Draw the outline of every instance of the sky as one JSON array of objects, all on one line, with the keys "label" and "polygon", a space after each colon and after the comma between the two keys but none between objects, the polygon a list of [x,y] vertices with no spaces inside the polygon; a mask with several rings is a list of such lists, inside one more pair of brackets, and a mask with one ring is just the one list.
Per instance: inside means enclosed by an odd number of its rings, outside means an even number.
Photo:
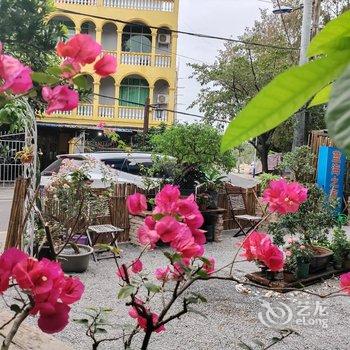
[{"label": "sky", "polygon": [[[255,20],[259,19],[259,8],[263,8],[272,9],[272,4],[267,0],[180,0],[179,30],[214,35],[219,36],[236,38],[243,33],[245,28],[252,26]],[[217,54],[219,49],[223,48],[223,41],[193,37],[184,35],[179,35],[178,44],[178,72],[179,78],[178,103],[177,110],[201,115],[198,109],[187,110],[190,104],[195,100],[201,86],[193,79],[188,79],[192,71],[187,65],[188,62],[195,63],[213,63]],[[178,115],[178,120],[182,122],[187,121],[191,122],[196,120],[196,118]],[[191,59],[182,56],[190,57]]]}]

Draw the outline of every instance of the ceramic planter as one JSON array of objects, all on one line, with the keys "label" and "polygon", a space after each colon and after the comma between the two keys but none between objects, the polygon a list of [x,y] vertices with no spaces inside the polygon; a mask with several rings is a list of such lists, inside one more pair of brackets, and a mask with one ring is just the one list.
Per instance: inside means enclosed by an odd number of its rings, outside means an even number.
[{"label": "ceramic planter", "polygon": [[77,246],[80,250],[80,254],[70,252],[66,254],[64,250],[58,257],[59,262],[60,261],[63,271],[67,273],[75,272],[76,273],[81,273],[86,271],[89,265],[90,257],[93,252],[93,248],[87,245],[77,244]]},{"label": "ceramic planter", "polygon": [[297,261],[297,268],[296,275],[297,279],[304,279],[308,277],[309,276],[310,268],[310,262]]}]

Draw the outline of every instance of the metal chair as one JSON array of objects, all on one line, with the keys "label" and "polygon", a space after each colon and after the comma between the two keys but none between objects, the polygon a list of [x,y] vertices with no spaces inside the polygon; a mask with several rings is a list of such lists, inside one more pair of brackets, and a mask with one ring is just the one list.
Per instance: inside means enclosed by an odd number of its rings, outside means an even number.
[{"label": "metal chair", "polygon": [[[101,225],[95,225],[89,226],[86,233],[88,240],[89,245],[93,248],[93,258],[96,263],[99,260],[105,259],[114,258],[114,255],[110,254],[107,257],[106,255],[99,257],[96,255],[105,253],[109,250],[105,249],[94,249],[96,244],[101,236],[110,235],[112,240],[107,244],[116,248],[118,248],[117,243],[118,233],[125,231],[110,224],[103,224]],[[93,234],[93,240],[92,236]]]},{"label": "metal chair", "polygon": [[[229,208],[232,215],[233,220],[239,226],[239,231],[234,234],[234,238],[238,236],[242,233],[244,235],[248,235],[261,220],[262,222],[262,217],[253,215],[247,214],[247,207],[245,198],[241,188],[229,184],[225,184],[225,189],[227,196],[229,204]],[[236,212],[243,212],[244,210],[246,214],[240,214]],[[248,227],[241,222],[248,223]]]}]

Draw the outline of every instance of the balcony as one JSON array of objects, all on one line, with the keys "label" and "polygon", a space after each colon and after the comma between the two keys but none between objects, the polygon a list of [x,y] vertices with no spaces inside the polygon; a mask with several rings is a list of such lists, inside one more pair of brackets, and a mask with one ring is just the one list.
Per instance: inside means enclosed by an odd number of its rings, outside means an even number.
[{"label": "balcony", "polygon": [[81,5],[84,6],[100,6],[110,8],[115,8],[130,9],[151,11],[170,12],[174,12],[174,1],[168,0],[54,0],[55,4]]},{"label": "balcony", "polygon": [[[77,109],[69,112],[55,112],[52,117],[57,117],[61,119],[65,118],[74,120],[78,119],[80,123],[87,124],[96,125],[101,121],[118,126],[118,125],[125,126],[139,126],[143,124],[144,114],[144,108],[136,107],[129,107],[114,105],[99,105],[95,106],[92,104],[80,104]],[[170,122],[169,118],[169,112],[162,110],[152,110],[150,113],[150,125],[156,125],[162,122]],[[49,120],[51,117],[46,118]]]}]

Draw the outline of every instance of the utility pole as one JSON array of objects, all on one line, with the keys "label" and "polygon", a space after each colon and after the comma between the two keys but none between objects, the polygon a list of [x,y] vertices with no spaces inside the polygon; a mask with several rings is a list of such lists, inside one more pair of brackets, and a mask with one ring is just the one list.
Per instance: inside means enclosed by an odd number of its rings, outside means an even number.
[{"label": "utility pole", "polygon": [[148,97],[145,103],[144,112],[144,117],[143,134],[143,146],[145,146],[146,140],[146,136],[149,130],[149,124],[150,106],[151,108],[150,102],[150,98]]},{"label": "utility pole", "polygon": [[[313,11],[313,0],[304,0],[303,13],[303,18],[301,35],[300,56],[299,65],[303,65],[308,62],[307,54],[307,50],[311,40],[312,23]],[[295,116],[294,124],[293,145],[293,149],[300,146],[304,144],[306,125],[306,112],[304,107]]]}]

